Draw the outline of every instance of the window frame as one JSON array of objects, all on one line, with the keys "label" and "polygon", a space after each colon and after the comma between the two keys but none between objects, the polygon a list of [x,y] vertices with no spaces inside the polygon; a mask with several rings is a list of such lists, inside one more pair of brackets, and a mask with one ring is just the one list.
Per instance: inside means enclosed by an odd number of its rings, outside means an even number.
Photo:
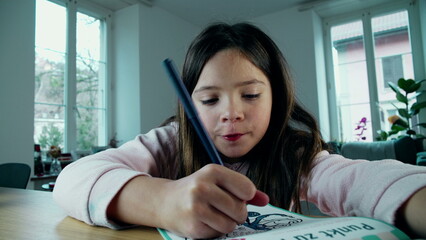
[{"label": "window frame", "polygon": [[111,69],[109,60],[111,55],[111,19],[112,13],[111,11],[86,0],[71,1],[69,0],[46,0],[65,7],[66,11],[66,42],[65,52],[66,50],[64,81],[64,143],[64,152],[69,152],[73,150],[77,150],[77,120],[78,112],[76,103],[77,93],[77,76],[76,72],[77,56],[77,25],[77,12],[79,12],[101,20],[102,34],[100,41],[101,43],[101,61],[105,63],[105,74],[104,78],[105,92],[103,99],[105,106],[105,129],[98,132],[98,142],[104,142],[106,146],[111,135],[111,89]]},{"label": "window frame", "polygon": [[[374,17],[391,13],[403,10],[407,10],[410,31],[409,32],[412,54],[414,76],[416,80],[423,79],[425,75],[425,71],[422,47],[422,40],[420,28],[419,4],[417,0],[411,1],[393,2],[374,7],[364,9],[350,13],[328,17],[323,19],[325,61],[328,89],[327,89],[330,126],[340,126],[337,105],[335,80],[334,76],[333,57],[331,39],[331,27],[357,20],[362,20],[364,43],[369,90],[371,119],[373,139],[377,138],[377,131],[381,129],[380,122],[380,114],[377,106],[379,102],[374,49],[374,37],[372,32],[371,19]],[[344,141],[341,137],[341,130],[336,127],[330,127],[330,137],[335,140]]]}]

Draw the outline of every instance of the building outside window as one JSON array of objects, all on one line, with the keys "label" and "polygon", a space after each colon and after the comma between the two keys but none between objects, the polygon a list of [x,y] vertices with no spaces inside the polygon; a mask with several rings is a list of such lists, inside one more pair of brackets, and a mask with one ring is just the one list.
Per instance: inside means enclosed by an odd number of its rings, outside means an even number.
[{"label": "building outside window", "polygon": [[77,150],[86,150],[94,146],[105,146],[107,141],[106,134],[107,127],[106,120],[107,109],[106,78],[105,43],[105,21],[100,18],[87,14],[74,3],[68,0],[66,4],[44,0],[36,0],[36,31],[35,54],[35,93],[34,142],[41,144],[44,149],[52,145],[58,145],[66,151]]},{"label": "building outside window", "polygon": [[397,112],[396,107],[402,107],[399,102],[395,100],[395,93],[388,87],[387,82],[397,82],[399,78],[408,78],[415,79],[413,59],[413,43],[410,39],[411,35],[410,17],[408,9],[399,8],[386,11],[378,11],[368,10],[355,15],[351,18],[340,20],[329,19],[326,24],[328,43],[326,49],[328,56],[329,79],[332,79],[332,87],[330,97],[331,120],[338,126],[332,133],[333,138],[340,141],[356,141],[360,139],[356,127],[363,118],[367,119],[366,129],[363,133],[366,141],[374,141],[377,130],[390,130],[389,116],[393,115]]},{"label": "building outside window", "polygon": [[404,76],[403,63],[402,59],[403,55],[399,54],[394,56],[383,57],[381,62],[382,66],[383,77],[383,81],[382,83],[384,87],[388,87],[388,82],[392,82],[396,84],[397,84],[397,80],[402,76]]}]

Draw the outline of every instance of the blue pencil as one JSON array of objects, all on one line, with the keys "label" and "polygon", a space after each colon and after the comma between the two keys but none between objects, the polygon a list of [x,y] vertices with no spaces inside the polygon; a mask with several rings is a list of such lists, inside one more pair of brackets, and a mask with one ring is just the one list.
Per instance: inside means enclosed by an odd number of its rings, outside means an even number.
[{"label": "blue pencil", "polygon": [[181,79],[179,74],[176,69],[172,60],[170,59],[164,59],[163,64],[173,85],[184,108],[186,114],[196,131],[212,162],[217,164],[224,165],[212,141],[204,127],[199,117],[196,109],[188,92]]},{"label": "blue pencil", "polygon": [[[166,59],[162,62],[176,91],[184,107],[185,112],[189,120],[190,120],[203,144],[212,162],[217,164],[224,165],[215,147],[207,133],[199,117],[195,107],[190,96],[179,75],[171,59]],[[249,217],[247,217],[246,222],[250,225]]]}]

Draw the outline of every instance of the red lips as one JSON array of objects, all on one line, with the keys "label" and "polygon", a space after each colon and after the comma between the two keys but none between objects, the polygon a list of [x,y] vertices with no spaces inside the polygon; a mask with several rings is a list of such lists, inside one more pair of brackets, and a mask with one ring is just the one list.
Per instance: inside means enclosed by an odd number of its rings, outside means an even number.
[{"label": "red lips", "polygon": [[241,138],[244,134],[238,133],[234,133],[236,134],[231,134],[225,135],[222,137],[226,140],[231,141],[236,141]]}]

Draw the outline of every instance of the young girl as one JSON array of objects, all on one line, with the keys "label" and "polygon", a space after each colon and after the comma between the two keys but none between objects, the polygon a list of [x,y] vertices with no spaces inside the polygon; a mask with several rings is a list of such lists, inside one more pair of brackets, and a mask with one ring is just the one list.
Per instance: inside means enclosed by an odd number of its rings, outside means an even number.
[{"label": "young girl", "polygon": [[163,228],[189,238],[210,238],[230,232],[247,218],[246,204],[266,205],[269,199],[271,204],[295,211],[300,211],[300,200],[307,200],[317,205],[322,212],[334,216],[363,216],[376,218],[396,225],[411,234],[426,236],[426,168],[409,165],[393,160],[370,161],[346,159],[339,155],[330,155],[320,135],[315,119],[296,102],[288,66],[279,49],[267,35],[253,25],[242,23],[233,25],[217,24],[209,26],[191,44],[184,63],[182,77],[209,135],[220,153],[225,165],[209,164],[210,160],[180,105],[175,119],[164,125],[136,138],[117,149],[112,149],[78,160],[63,170],[57,180],[54,192],[55,199],[71,216],[91,224],[119,228],[133,224]]}]

